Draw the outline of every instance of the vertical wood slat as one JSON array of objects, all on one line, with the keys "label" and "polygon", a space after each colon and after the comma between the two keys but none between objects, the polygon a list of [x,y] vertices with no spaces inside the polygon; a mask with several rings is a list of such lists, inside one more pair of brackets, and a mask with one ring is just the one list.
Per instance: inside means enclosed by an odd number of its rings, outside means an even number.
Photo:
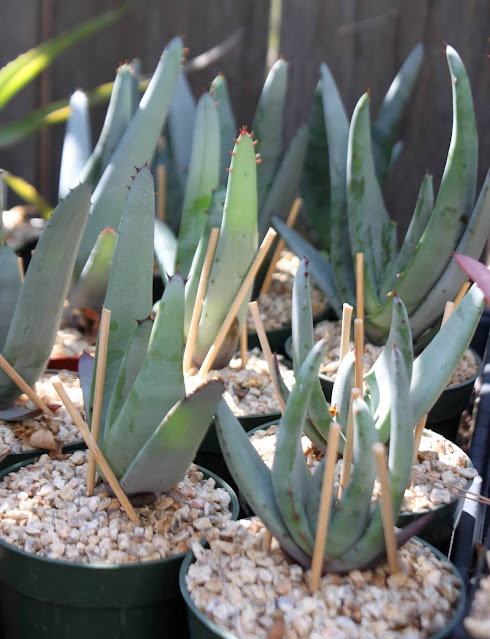
[{"label": "vertical wood slat", "polygon": [[[224,58],[209,68],[192,74],[190,80],[196,95],[206,89],[219,71],[223,71],[227,77],[238,124],[250,123],[264,78],[267,50],[267,41],[270,0],[244,0],[236,4],[225,0],[164,2],[155,0],[135,0],[127,14],[116,24],[78,44],[56,61],[51,69],[54,99],[66,97],[77,88],[88,89],[113,79],[119,62],[137,57],[141,60],[144,74],[153,72],[166,43],[176,34],[183,35],[192,57],[208,50],[242,27],[243,34],[238,46]],[[4,61],[38,43],[38,16],[33,12],[30,30],[26,16],[30,7],[38,6],[34,0],[1,0],[12,5],[12,11],[4,12],[8,19],[0,23],[0,52]],[[28,167],[25,156],[19,157],[19,147],[0,152],[3,166],[22,175],[37,185],[38,162],[49,162],[51,175],[48,196],[52,202],[56,200],[63,127],[54,127],[51,134],[52,148],[48,158],[35,158],[34,137],[29,142],[30,154]],[[53,0],[54,5],[53,32],[58,34],[93,16],[114,8],[120,3],[116,0],[87,0],[75,3]],[[33,92],[29,90],[17,109],[0,114],[1,122],[26,114],[36,105]],[[19,42],[19,37],[8,46],[2,40],[2,33],[8,30],[14,15],[25,30],[25,38]],[[94,114],[95,130],[99,131],[106,108],[100,108]]]},{"label": "vertical wood slat", "polygon": [[291,79],[289,91],[288,136],[307,118],[310,101],[318,78],[320,61],[325,61],[332,70],[350,117],[357,100],[367,88],[371,89],[371,111],[373,115],[392,79],[405,58],[416,43],[423,40],[425,48],[425,59],[414,94],[400,129],[406,147],[386,185],[385,193],[388,207],[394,219],[400,220],[400,230],[403,234],[413,210],[420,184],[426,169],[433,173],[436,189],[442,174],[449,144],[452,118],[451,86],[444,51],[445,40],[456,48],[467,68],[473,92],[480,143],[479,182],[481,186],[489,164],[490,148],[490,77],[487,56],[490,51],[487,40],[490,21],[490,3],[486,0],[470,0],[464,3],[454,0],[354,0],[340,3],[335,0],[309,0],[307,11],[303,0],[283,0],[283,10],[280,51],[291,64]]}]

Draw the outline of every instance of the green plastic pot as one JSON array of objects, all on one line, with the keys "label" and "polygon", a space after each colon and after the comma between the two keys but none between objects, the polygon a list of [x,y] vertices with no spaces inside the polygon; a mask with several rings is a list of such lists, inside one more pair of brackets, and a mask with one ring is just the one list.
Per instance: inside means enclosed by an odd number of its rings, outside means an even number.
[{"label": "green plastic pot", "polygon": [[[189,631],[189,635],[190,639],[237,639],[237,636],[231,632],[220,627],[215,623],[206,617],[195,605],[190,596],[185,579],[190,564],[196,562],[192,552],[189,552],[182,562],[179,578],[180,589],[187,608]],[[450,637],[452,633],[462,616],[465,608],[466,590],[462,581],[460,600],[453,616],[445,628],[430,637],[429,639],[444,639]],[[440,559],[447,561],[449,560],[438,550],[423,540],[418,539]],[[451,563],[452,573],[461,578],[461,577],[455,566]]]},{"label": "green plastic pot", "polygon": [[[4,639],[103,639],[153,639],[157,637],[188,638],[185,614],[185,605],[179,592],[178,573],[185,553],[157,561],[117,565],[93,564],[77,564],[61,560],[53,560],[27,553],[0,540],[0,594],[1,624]],[[218,484],[231,494],[233,519],[238,518],[239,506],[235,493],[227,484],[213,473],[201,468],[206,477],[213,477]],[[25,466],[25,462],[1,472],[0,478]]]}]

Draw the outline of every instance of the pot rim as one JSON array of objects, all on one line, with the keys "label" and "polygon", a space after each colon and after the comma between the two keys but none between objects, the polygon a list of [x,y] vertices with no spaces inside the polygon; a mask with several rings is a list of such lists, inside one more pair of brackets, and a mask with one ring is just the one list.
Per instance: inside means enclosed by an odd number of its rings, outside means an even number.
[{"label": "pot rim", "polygon": [[[211,620],[201,611],[197,607],[194,603],[187,588],[186,579],[185,579],[189,565],[195,562],[195,558],[192,551],[188,551],[182,562],[179,572],[179,583],[180,591],[188,609],[205,625],[221,639],[237,639],[237,635],[228,630],[221,627]],[[442,639],[449,636],[458,623],[464,613],[466,602],[466,586],[457,567],[441,552],[429,543],[415,536],[410,539],[418,541],[425,547],[427,547],[435,554],[438,559],[443,560],[449,564],[454,575],[458,576],[461,582],[460,589],[460,598],[453,615],[445,627],[435,634],[428,637],[428,639]]]},{"label": "pot rim", "polygon": [[[69,561],[65,559],[53,559],[30,553],[9,543],[0,536],[0,544],[6,551],[17,553],[27,559],[32,558],[48,565],[65,566],[71,569],[79,569],[83,571],[95,571],[103,569],[121,569],[127,572],[133,570],[139,570],[144,566],[155,566],[167,564],[174,560],[182,560],[188,551],[187,550],[162,559],[143,562],[143,561],[120,564],[96,563],[81,563]],[[231,504],[232,520],[238,519],[240,507],[237,495],[234,490],[228,483],[213,472],[202,467],[196,464],[196,467],[204,474],[206,478],[213,478],[220,487],[227,491],[231,498]],[[35,461],[35,458],[13,465],[0,471],[0,481],[5,476]],[[204,534],[198,543],[205,544],[206,542]]]}]

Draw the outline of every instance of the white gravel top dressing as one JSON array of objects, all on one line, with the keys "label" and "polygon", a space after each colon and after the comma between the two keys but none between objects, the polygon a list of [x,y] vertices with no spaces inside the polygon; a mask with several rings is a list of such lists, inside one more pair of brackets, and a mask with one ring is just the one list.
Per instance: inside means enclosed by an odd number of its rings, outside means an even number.
[{"label": "white gravel top dressing", "polygon": [[[264,415],[280,411],[280,407],[270,378],[268,366],[260,349],[255,348],[248,352],[248,357],[246,367],[242,369],[242,361],[239,355],[234,356],[228,366],[222,369],[209,371],[205,380],[210,380],[217,377],[222,379],[225,384],[224,398],[233,412],[237,416]],[[294,383],[294,372],[284,364],[284,358],[278,354],[279,368],[287,386],[291,388]],[[195,385],[195,380],[192,376],[196,371],[191,370],[189,375],[186,379],[186,386],[188,393]],[[203,383],[199,379],[199,384]]]},{"label": "white gravel top dressing", "polygon": [[[314,337],[316,342],[325,337],[327,340],[327,351],[321,367],[319,371],[335,380],[339,365],[341,330],[341,322],[325,320],[315,325],[314,330]],[[478,371],[478,363],[472,351],[467,349],[463,355],[458,365],[447,386],[456,385],[474,377]],[[365,341],[363,355],[363,366],[364,372],[368,372],[375,362],[383,350],[383,346],[374,345]],[[354,350],[354,343],[351,339],[350,346],[350,350]]]},{"label": "white gravel top dressing", "polygon": [[[490,604],[490,575],[487,574],[481,578],[468,615],[464,620],[464,627],[473,639],[488,639],[490,636],[490,618],[489,614]],[[490,567],[490,551],[486,551],[486,557],[487,567]]]},{"label": "white gravel top dressing", "polygon": [[[274,539],[270,552],[262,551],[263,528],[258,520],[228,523],[220,532],[218,538],[210,542],[210,550],[195,544],[191,545],[197,562],[190,565],[186,580],[192,601],[208,618],[240,639],[263,639],[267,637],[323,639],[330,637],[337,639],[412,639],[429,637],[445,626],[452,617],[460,597],[460,580],[450,571],[450,566],[417,541],[409,541],[399,552],[400,573],[389,575],[386,563],[368,571],[355,570],[346,575],[327,574],[321,580],[318,590],[312,595],[309,589],[310,571],[287,562]],[[268,634],[274,626],[277,634]]]},{"label": "white gravel top dressing", "polygon": [[218,528],[231,517],[229,493],[216,485],[214,478],[203,479],[203,474],[192,464],[182,481],[171,491],[160,494],[152,504],[135,509],[140,519],[140,524],[130,521],[117,500],[109,495],[102,481],[97,481],[93,497],[86,492],[87,451],[78,451],[58,461],[43,454],[37,463],[21,468],[18,472],[7,475],[0,483],[0,535],[3,540],[27,552],[53,559],[62,559],[78,563],[101,563],[116,564],[164,559],[187,550],[190,544],[205,536],[210,539],[216,537]]},{"label": "white gravel top dressing", "polygon": [[[27,451],[40,448],[56,451],[60,449],[62,445],[81,440],[81,436],[51,383],[52,374],[44,373],[35,385],[35,392],[47,405],[54,404],[58,407],[53,418],[44,415],[18,422],[7,422],[0,419],[0,452],[11,446],[11,452]],[[56,373],[65,387],[70,398],[81,413],[84,415],[83,397],[78,378],[75,372],[61,371]],[[34,404],[24,395],[21,395],[15,404],[34,409]]]}]

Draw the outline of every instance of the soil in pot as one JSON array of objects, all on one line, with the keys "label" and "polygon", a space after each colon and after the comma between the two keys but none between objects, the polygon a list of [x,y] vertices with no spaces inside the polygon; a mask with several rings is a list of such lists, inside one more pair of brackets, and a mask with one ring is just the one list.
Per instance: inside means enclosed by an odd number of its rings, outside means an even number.
[{"label": "soil in pot", "polygon": [[[287,250],[283,250],[277,263],[268,292],[261,294],[257,299],[260,314],[272,351],[284,354],[284,344],[287,338],[291,333],[292,291],[295,275],[300,262],[299,258],[293,253]],[[316,321],[320,321],[328,311],[327,301],[322,291],[312,281],[311,286],[311,295],[312,311]],[[260,346],[252,316],[247,317],[249,347]]]},{"label": "soil in pot", "polygon": [[[59,330],[47,365],[48,369],[65,369],[78,372],[78,361],[83,351],[93,354],[95,353],[96,333],[92,332],[82,333],[79,329],[72,327],[67,327]],[[97,321],[96,327],[98,327],[98,314]]]},{"label": "soil in pot", "polygon": [[323,577],[317,591],[311,595],[309,588],[310,571],[286,561],[274,539],[269,552],[262,550],[263,526],[258,520],[242,520],[229,524],[220,531],[219,538],[210,542],[210,549],[193,546],[196,562],[190,554],[182,564],[180,582],[188,608],[191,639],[218,637],[229,639],[256,639],[270,637],[271,628],[275,625],[285,639],[337,637],[371,639],[379,637],[441,638],[449,635],[463,609],[464,593],[461,581],[451,564],[438,551],[416,539],[411,540],[399,550],[401,572],[389,576],[386,562],[366,571],[355,570],[345,575],[328,574]]},{"label": "soil in pot", "polygon": [[[403,527],[413,520],[429,511],[433,512],[432,520],[426,525],[420,535],[423,539],[443,552],[447,552],[454,527],[463,504],[464,491],[469,489],[473,478],[478,474],[467,454],[449,440],[438,434],[426,429],[421,439],[417,463],[412,466],[412,478],[407,488],[396,525]],[[268,427],[255,429],[251,435],[251,441],[266,464],[272,467],[276,441],[277,425],[273,424]],[[302,444],[309,467],[313,470],[319,462],[321,456],[307,437],[303,435]],[[334,491],[338,491],[342,466],[342,458],[336,464]],[[242,509],[248,514],[252,514],[247,504],[241,499]],[[373,494],[373,499],[379,496],[379,486],[376,482]]]},{"label": "soil in pot", "polygon": [[[455,441],[461,415],[468,405],[475,381],[480,372],[482,363],[478,354],[471,349],[467,348],[446,388],[429,413],[427,424],[434,430],[448,438]],[[314,331],[315,340],[319,340],[323,337],[327,337],[327,354],[320,370],[320,379],[326,398],[330,399],[333,385],[339,365],[341,323],[325,320],[315,325]],[[365,343],[364,347],[363,360],[364,371],[367,372],[372,366],[381,352],[383,347]],[[287,356],[291,358],[291,349],[290,344],[285,349]],[[354,349],[354,343],[351,341],[350,348]]]},{"label": "soil in pot", "polygon": [[[140,523],[130,522],[117,500],[111,497],[100,480],[96,484],[94,495],[90,497],[85,490],[87,451],[78,451],[57,461],[43,454],[36,464],[18,465],[15,472],[5,471],[0,487],[0,566],[2,625],[6,637],[85,638],[91,634],[97,637],[155,637],[163,628],[173,637],[185,637],[185,622],[179,611],[183,606],[178,590],[177,573],[185,552],[193,541],[217,538],[219,526],[239,513],[236,497],[225,483],[203,469],[191,465],[184,479],[171,491],[157,496],[153,502],[136,508]],[[15,614],[22,610],[21,620]]]},{"label": "soil in pot", "polygon": [[486,561],[487,569],[485,574],[481,576],[468,614],[463,623],[465,629],[473,639],[488,639],[490,636],[490,617],[488,612],[490,608],[490,574],[487,573],[490,569],[490,551],[486,550]]},{"label": "soil in pot", "polygon": [[[220,377],[225,383],[224,398],[247,432],[260,425],[280,417],[280,409],[270,377],[268,366],[262,353],[259,348],[254,348],[248,352],[246,368],[242,368],[242,360],[238,353],[226,368],[218,370],[210,370],[205,379]],[[195,462],[215,472],[234,487],[234,483],[223,459],[214,424],[212,423],[199,449]],[[278,355],[279,367],[286,384],[291,387],[294,382],[294,375],[289,362],[283,356]],[[191,391],[194,381],[192,369],[186,380],[187,391]]]},{"label": "soil in pot", "polygon": [[[0,420],[0,452],[6,449],[10,449],[9,453],[0,463],[0,469],[6,468],[25,459],[31,459],[45,450],[49,450],[53,454],[59,453],[62,448],[66,452],[84,446],[81,441],[80,435],[69,414],[64,407],[60,405],[59,397],[53,388],[50,381],[55,372],[45,372],[35,384],[35,390],[38,396],[49,406],[56,407],[54,419],[44,415],[16,422]],[[60,370],[55,373],[62,381],[72,401],[81,413],[84,414],[84,406],[82,393],[77,374],[67,370]],[[34,409],[34,405],[25,395],[21,395],[14,405]]]}]

